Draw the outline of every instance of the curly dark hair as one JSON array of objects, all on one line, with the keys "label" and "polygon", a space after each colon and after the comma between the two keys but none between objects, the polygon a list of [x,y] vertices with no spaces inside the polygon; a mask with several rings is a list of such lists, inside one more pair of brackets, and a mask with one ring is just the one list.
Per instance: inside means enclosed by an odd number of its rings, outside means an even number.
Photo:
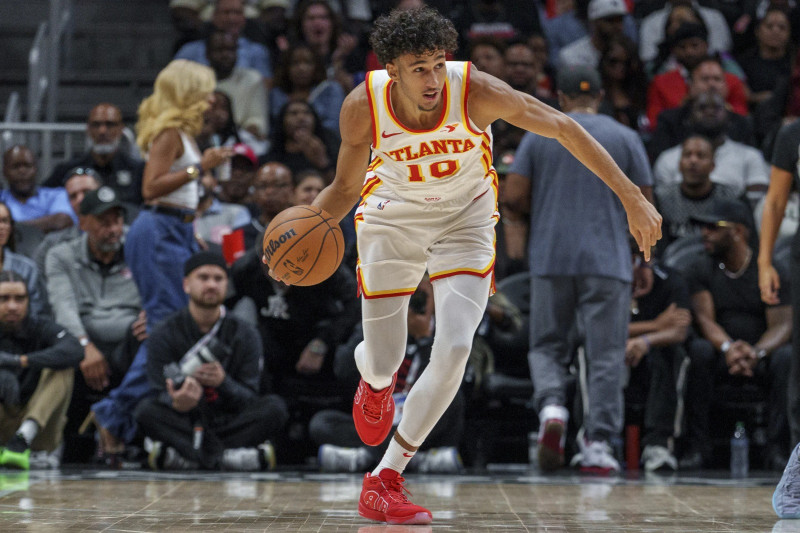
[{"label": "curly dark hair", "polygon": [[458,41],[458,34],[452,22],[431,7],[423,7],[407,10],[394,10],[387,15],[381,16],[375,21],[373,31],[370,37],[370,43],[380,63],[385,64],[405,54],[420,55],[438,50],[453,52],[457,49]]}]

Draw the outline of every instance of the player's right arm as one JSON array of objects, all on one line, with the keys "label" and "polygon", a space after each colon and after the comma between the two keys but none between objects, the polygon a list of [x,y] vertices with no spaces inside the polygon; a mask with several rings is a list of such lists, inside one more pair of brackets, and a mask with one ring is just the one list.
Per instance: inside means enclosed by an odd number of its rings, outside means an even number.
[{"label": "player's right arm", "polygon": [[322,190],[313,203],[331,215],[339,222],[351,209],[358,202],[369,162],[370,148],[372,141],[372,124],[367,93],[363,83],[348,94],[342,106],[340,117],[340,129],[342,141],[338,156],[335,178],[332,183]]}]

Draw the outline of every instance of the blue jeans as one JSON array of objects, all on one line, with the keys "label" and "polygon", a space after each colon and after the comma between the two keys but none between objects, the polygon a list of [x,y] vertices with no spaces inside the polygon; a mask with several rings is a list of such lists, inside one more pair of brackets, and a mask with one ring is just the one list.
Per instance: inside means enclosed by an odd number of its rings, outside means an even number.
[{"label": "blue jeans", "polygon": [[[146,209],[141,212],[133,223],[126,237],[124,252],[126,260],[139,291],[143,306],[147,314],[147,328],[148,332],[168,315],[186,306],[187,298],[183,290],[183,264],[198,248],[196,243],[192,224],[183,222],[174,216],[156,213]],[[107,397],[92,406],[97,422],[123,441],[129,442],[136,436],[137,427],[133,415],[135,407],[141,399],[149,395],[151,388],[146,372],[147,346],[146,341],[141,346],[120,385],[111,391]]]}]

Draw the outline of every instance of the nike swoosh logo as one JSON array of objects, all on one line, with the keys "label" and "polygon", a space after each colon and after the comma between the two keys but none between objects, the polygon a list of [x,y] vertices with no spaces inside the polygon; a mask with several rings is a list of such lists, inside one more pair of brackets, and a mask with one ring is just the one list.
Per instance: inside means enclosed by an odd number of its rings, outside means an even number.
[{"label": "nike swoosh logo", "polygon": [[389,134],[387,134],[384,130],[382,133],[382,137],[385,138],[389,138],[398,135],[402,134],[402,132],[397,132]]},{"label": "nike swoosh logo", "polygon": [[413,457],[413,454],[405,453],[404,451],[403,456],[406,457]]}]

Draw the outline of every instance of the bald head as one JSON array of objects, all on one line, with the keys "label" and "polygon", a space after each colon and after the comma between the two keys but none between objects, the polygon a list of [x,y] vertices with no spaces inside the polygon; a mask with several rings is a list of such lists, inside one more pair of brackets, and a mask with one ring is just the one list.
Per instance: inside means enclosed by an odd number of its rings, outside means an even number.
[{"label": "bald head", "polygon": [[25,146],[19,145],[15,145],[6,150],[3,155],[3,174],[9,186],[11,193],[19,199],[24,199],[32,196],[35,190],[35,180],[37,169],[36,159],[32,151]]}]

